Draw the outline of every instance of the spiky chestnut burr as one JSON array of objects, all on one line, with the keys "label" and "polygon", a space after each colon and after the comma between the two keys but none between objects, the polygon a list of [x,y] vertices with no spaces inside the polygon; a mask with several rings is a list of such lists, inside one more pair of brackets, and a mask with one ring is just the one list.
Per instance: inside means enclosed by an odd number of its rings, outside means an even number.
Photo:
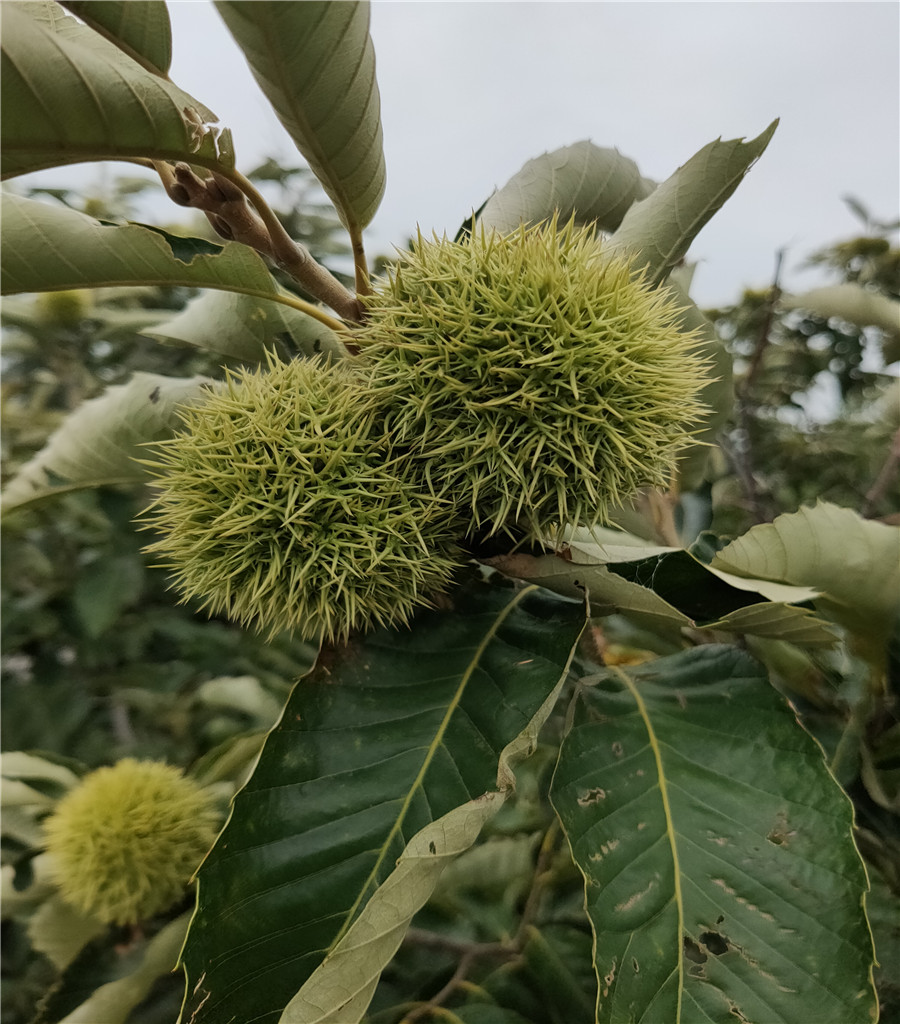
[{"label": "spiky chestnut burr", "polygon": [[180,897],[215,838],[218,819],[211,800],[201,787],[171,765],[128,758],[92,772],[59,801],[53,814],[43,823],[48,851],[51,855],[54,875],[64,899],[78,909],[108,923],[129,924],[165,910]]},{"label": "spiky chestnut burr", "polygon": [[143,521],[163,535],[146,550],[161,554],[185,596],[202,598],[205,607],[272,634],[291,629],[307,639],[344,640],[351,630],[405,622],[416,607],[428,604],[431,593],[445,589],[458,562],[446,502],[433,497],[394,459],[377,421],[376,408],[362,378],[352,368],[270,359],[268,369],[234,374],[202,404],[184,411],[185,430],[160,445],[153,469],[159,492]]},{"label": "spiky chestnut burr", "polygon": [[690,442],[690,427],[704,411],[697,394],[707,380],[694,337],[679,327],[679,310],[662,291],[652,289],[623,257],[607,256],[590,228],[552,222],[504,235],[478,233],[462,242],[418,237],[410,253],[402,253],[382,288],[366,300],[367,320],[355,338],[371,365],[370,387],[389,405],[384,427],[397,445],[405,445],[438,495],[452,495],[467,518],[467,532],[512,533],[514,526],[537,538],[559,524],[593,524],[644,485],[665,485],[677,453]]}]

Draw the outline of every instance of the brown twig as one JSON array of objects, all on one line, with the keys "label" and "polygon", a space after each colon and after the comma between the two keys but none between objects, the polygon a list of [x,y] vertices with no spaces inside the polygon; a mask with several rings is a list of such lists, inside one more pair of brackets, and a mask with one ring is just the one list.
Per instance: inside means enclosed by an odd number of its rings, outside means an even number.
[{"label": "brown twig", "polygon": [[305,247],[294,241],[256,188],[244,175],[233,169],[223,169],[220,176],[227,176],[249,199],[268,229],[275,261],[306,290],[331,307],[346,321],[357,323],[362,321],[362,309],[356,297],[350,292],[325,268],[315,261]]},{"label": "brown twig", "polygon": [[756,523],[766,522],[772,518],[766,509],[758,486],[754,465],[751,440],[751,418],[750,414],[751,394],[763,362],[763,357],[771,342],[771,331],[776,305],[781,295],[780,276],[785,253],[784,248],[776,252],[775,267],[763,321],[754,346],[747,372],[737,388],[735,408],[737,424],[744,444],[723,442],[722,447],[731,462],[745,495],[748,507]]},{"label": "brown twig", "polygon": [[900,466],[900,427],[894,435],[886,458],[875,480],[866,494],[859,513],[866,518],[870,517],[874,510],[885,495],[890,484],[896,475]]},{"label": "brown twig", "polygon": [[[176,204],[201,210],[221,237],[248,245],[272,260],[294,278],[301,287],[334,310],[346,321],[359,322],[362,316],[359,302],[328,270],[315,261],[306,249],[292,239],[256,188],[238,171],[231,169],[212,170],[209,177],[200,178],[188,164],[179,161],[173,165],[153,160],[152,165],[159,175],[167,194]],[[342,330],[344,326],[328,316],[328,323],[333,329]],[[326,314],[320,313],[316,318],[324,321]]]},{"label": "brown twig", "polygon": [[404,1016],[401,1024],[411,1024],[439,1008],[453,992],[465,982],[471,968],[478,960],[487,958],[513,960],[519,957],[525,945],[549,877],[550,867],[560,833],[559,822],[554,818],[544,834],[533,871],[531,884],[516,934],[513,939],[504,942],[486,943],[469,942],[418,929],[409,929],[404,942],[449,952],[460,956],[456,969],[447,983],[428,1001],[417,1006]]},{"label": "brown twig", "polygon": [[515,944],[499,942],[493,943],[479,943],[460,940],[419,929],[410,928],[405,937],[404,944],[412,944],[452,953],[461,956],[456,969],[448,982],[429,1000],[418,1005],[403,1017],[401,1024],[411,1024],[438,1009],[443,1003],[465,980],[474,963],[481,959],[495,959],[510,960],[519,956],[519,949]]}]

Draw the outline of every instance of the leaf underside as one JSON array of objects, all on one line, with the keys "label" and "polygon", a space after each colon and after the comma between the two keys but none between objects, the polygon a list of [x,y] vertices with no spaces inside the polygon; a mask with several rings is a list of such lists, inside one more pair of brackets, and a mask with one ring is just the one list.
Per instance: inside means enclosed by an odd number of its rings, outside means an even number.
[{"label": "leaf underside", "polygon": [[130,0],[60,0],[61,4],[117,45],[126,53],[144,62],[151,70],[164,75],[168,72],[171,61],[171,27],[165,0],[145,0],[141,3],[135,3]]},{"label": "leaf underside", "polygon": [[686,254],[691,243],[702,228],[734,192],[744,177],[766,148],[778,124],[777,119],[758,137],[747,142],[740,140],[717,140],[702,148],[645,199],[633,205],[610,240],[611,247],[629,252],[638,268],[646,267],[649,281],[660,284]]},{"label": "leaf underside", "polygon": [[884,640],[890,635],[892,624],[900,606],[900,528],[864,519],[855,511],[820,501],[815,507],[803,507],[796,512],[779,516],[772,523],[757,525],[716,554],[710,565],[728,572],[791,584],[815,587],[824,594],[816,605],[836,620],[855,632]]},{"label": "leaf underside", "polygon": [[274,349],[284,361],[300,353],[308,357],[319,356],[340,359],[347,353],[345,347],[329,328],[311,317],[285,304],[232,292],[210,290],[192,299],[182,312],[140,332],[152,338],[189,344],[249,364],[259,363],[264,360],[266,352]]},{"label": "leaf underside", "polygon": [[345,226],[357,235],[372,219],[384,194],[386,173],[383,151],[379,93],[375,75],[375,53],[369,31],[369,3],[312,0],[302,3],[271,2],[267,0],[217,0],[216,8],[244,53],[252,72],[280,120],[328,194]]},{"label": "leaf underside", "polygon": [[219,289],[266,297],[277,301],[280,289],[260,256],[248,247],[233,241],[221,245],[200,239],[186,238],[135,224],[109,226],[71,209],[6,193],[1,196],[4,243],[0,256],[0,291],[9,294],[77,288],[140,284],[179,285]]},{"label": "leaf underside", "polygon": [[798,589],[794,596],[788,591],[781,600],[762,600],[767,585],[760,580],[758,590],[740,589],[722,579],[687,551],[675,549],[637,559],[614,561],[602,556],[603,547],[581,541],[570,542],[564,558],[554,554],[535,556],[519,552],[485,560],[502,573],[537,584],[558,593],[572,597],[587,592],[594,617],[620,612],[643,626],[676,636],[683,627],[697,627],[762,636],[810,646],[833,646],[836,635],[820,617],[788,601],[807,601],[809,592]]},{"label": "leaf underside", "polygon": [[572,216],[579,223],[597,222],[599,229],[610,232],[617,228],[634,201],[646,198],[655,189],[655,183],[641,176],[636,164],[617,150],[599,147],[586,139],[572,145],[555,150],[528,161],[507,183],[487,200],[478,218],[479,225],[505,233],[515,230],[521,223],[532,224],[547,220],[557,211],[563,224]]},{"label": "leaf underside", "polygon": [[652,1021],[733,1024],[734,1020],[786,1024],[802,1019],[824,1024],[862,1024],[874,1018],[871,941],[863,908],[867,877],[852,838],[852,806],[824,765],[821,749],[801,727],[754,659],[735,649],[711,644],[629,670],[613,669],[593,680],[578,694],[550,793],[567,833],[573,855],[585,877],[587,910],[595,929],[600,1022]]},{"label": "leaf underside", "polygon": [[173,378],[147,373],[135,373],[127,384],[112,386],[96,398],[85,402],[66,418],[40,451],[12,478],[3,491],[3,506],[5,513],[28,503],[77,489],[107,485],[135,483],[146,478],[148,472],[135,459],[145,459],[148,453],[141,445],[170,436],[180,423],[178,408],[202,398],[208,378]]},{"label": "leaf underside", "polygon": [[[451,593],[453,610],[420,614],[408,631],[378,631],[341,649],[323,652],[315,669],[296,686],[280,722],[269,735],[252,778],[235,799],[230,821],[199,873],[198,907],[183,955],[188,982],[183,1018],[196,1024],[237,1019],[244,1024],[274,1024],[286,1004],[340,944],[388,878],[411,838],[445,815],[511,783],[504,749],[515,740],[526,748],[534,742],[530,724],[561,681],[586,615],[582,603],[563,600],[531,587],[515,589],[475,581]],[[377,949],[355,964],[354,977],[369,969]]]},{"label": "leaf underside", "polygon": [[217,119],[210,110],[168,80],[148,70],[112,42],[66,14],[57,3],[0,4],[3,25],[2,108],[0,168],[4,178],[54,166],[93,160],[143,158],[182,160],[207,166],[234,166],[230,134],[211,126]]}]

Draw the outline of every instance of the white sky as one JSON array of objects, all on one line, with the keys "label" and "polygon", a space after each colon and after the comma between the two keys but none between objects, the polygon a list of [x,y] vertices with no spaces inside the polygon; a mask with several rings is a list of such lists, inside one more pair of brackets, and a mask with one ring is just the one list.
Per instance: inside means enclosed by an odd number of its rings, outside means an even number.
[{"label": "white sky", "polygon": [[[530,158],[584,138],[622,150],[648,177],[663,179],[714,138],[755,137],[777,116],[782,121],[765,155],[694,243],[690,257],[699,261],[692,293],[701,306],[733,302],[744,286],[765,287],[772,277],[775,250],[787,246],[787,284],[795,290],[815,286],[817,277],[797,270],[811,250],[862,230],[840,197],[848,193],[858,197],[879,220],[893,220],[900,211],[900,5],[893,3],[732,3],[404,2],[374,0],[371,30],[376,50],[388,174],[387,195],[366,236],[370,256],[403,244],[415,227],[453,234],[463,218]],[[293,162],[298,154],[257,87],[237,47],[208,0],[169,0],[174,40],[173,80],[217,113],[221,124],[233,129],[239,167],[247,170],[269,154]],[[58,184],[70,170],[43,173]]]}]

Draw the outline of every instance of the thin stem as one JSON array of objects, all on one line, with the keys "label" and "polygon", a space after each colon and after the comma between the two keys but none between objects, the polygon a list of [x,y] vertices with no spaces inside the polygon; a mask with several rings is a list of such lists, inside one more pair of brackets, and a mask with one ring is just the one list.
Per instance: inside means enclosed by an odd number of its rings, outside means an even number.
[{"label": "thin stem", "polygon": [[781,249],[776,252],[776,260],[772,283],[767,302],[765,316],[758,335],[748,370],[741,387],[742,397],[746,397],[754,384],[758,375],[762,362],[763,355],[770,343],[770,334],[776,305],[781,295],[780,276],[785,253],[785,249]]},{"label": "thin stem", "polygon": [[534,869],[530,888],[515,937],[510,941],[491,943],[480,943],[464,941],[418,929],[409,929],[405,938],[405,942],[452,953],[461,957],[450,980],[428,1001],[420,1004],[405,1015],[401,1024],[413,1024],[427,1014],[434,1014],[456,989],[465,984],[469,972],[477,960],[484,958],[496,958],[512,960],[521,955],[547,883],[560,829],[558,820],[554,818],[545,832]]},{"label": "thin stem", "polygon": [[357,295],[366,296],[372,294],[372,289],[361,232],[357,227],[350,231],[355,273],[355,283]]},{"label": "thin stem", "polygon": [[514,941],[515,948],[522,949],[526,940],[526,933],[535,917],[548,880],[548,874],[556,846],[560,830],[559,820],[554,817],[544,834],[532,877],[532,882]]}]

